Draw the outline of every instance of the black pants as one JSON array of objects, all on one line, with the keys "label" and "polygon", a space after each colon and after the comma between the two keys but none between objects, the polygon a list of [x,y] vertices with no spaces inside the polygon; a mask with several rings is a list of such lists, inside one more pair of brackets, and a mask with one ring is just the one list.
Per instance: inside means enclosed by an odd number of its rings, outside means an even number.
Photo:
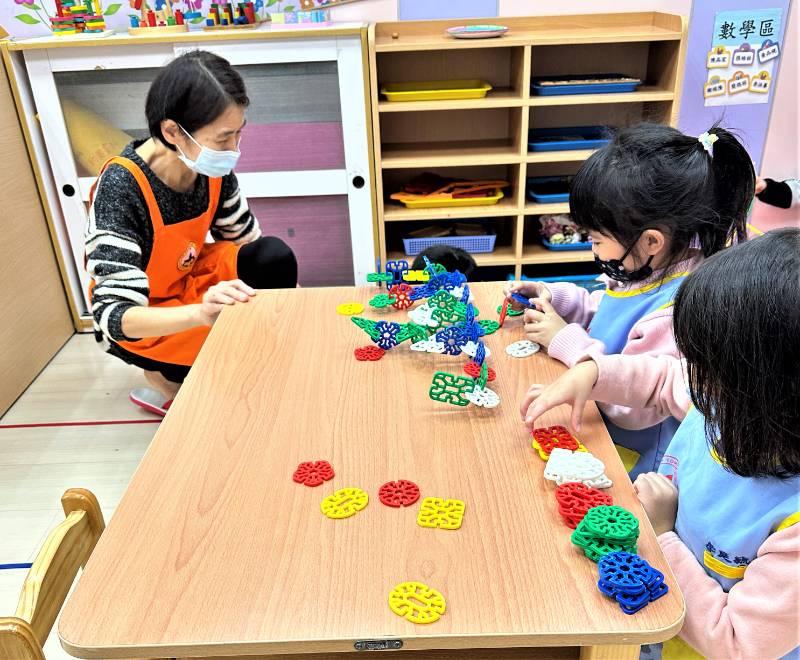
[{"label": "black pants", "polygon": [[[237,276],[252,288],[263,289],[296,288],[298,271],[296,258],[290,247],[281,239],[274,237],[262,237],[253,242],[242,246],[239,251],[237,259]],[[189,366],[166,363],[152,360],[126,350],[113,342],[108,352],[128,363],[148,371],[160,372],[168,381],[182,384],[190,370]]]}]

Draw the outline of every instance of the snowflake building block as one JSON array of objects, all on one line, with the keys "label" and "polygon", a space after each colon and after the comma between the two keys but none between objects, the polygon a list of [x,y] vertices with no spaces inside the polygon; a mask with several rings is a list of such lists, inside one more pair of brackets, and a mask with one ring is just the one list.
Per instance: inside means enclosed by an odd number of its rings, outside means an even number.
[{"label": "snowflake building block", "polygon": [[393,295],[385,294],[381,293],[376,295],[369,301],[369,305],[374,308],[379,309],[385,308],[391,306],[395,303],[396,299]]},{"label": "snowflake building block", "polygon": [[477,343],[477,347],[475,352],[474,359],[475,362],[482,367],[485,363],[485,360],[487,356],[487,350],[485,345],[480,339]]},{"label": "snowflake building block", "polygon": [[440,592],[420,582],[404,582],[394,587],[389,595],[389,608],[396,614],[414,624],[429,624],[435,622],[445,613],[446,605],[444,598]]},{"label": "snowflake building block", "polygon": [[417,502],[420,496],[420,491],[418,486],[413,482],[406,480],[401,480],[397,481],[391,481],[383,484],[379,490],[379,498],[381,502],[387,506],[396,508],[403,507],[407,507]]},{"label": "snowflake building block", "polygon": [[540,348],[539,345],[529,340],[521,340],[511,344],[506,347],[506,353],[511,356],[517,358],[526,358],[538,352]]},{"label": "snowflake building block", "polygon": [[465,510],[465,504],[462,500],[428,497],[423,499],[420,508],[417,519],[418,526],[450,530],[456,530],[461,527]]},{"label": "snowflake building block", "polygon": [[462,348],[467,341],[460,329],[454,326],[450,326],[440,330],[435,334],[436,341],[443,344],[445,353],[452,355],[458,355],[462,353]]},{"label": "snowflake building block", "polygon": [[555,493],[559,512],[569,527],[575,529],[582,520],[590,508],[603,505],[613,505],[613,500],[611,496],[598,490],[577,482],[570,482],[557,486]]},{"label": "snowflake building block", "polygon": [[638,555],[626,552],[614,552],[604,555],[598,562],[598,588],[604,595],[615,598],[623,612],[627,614],[634,614],[650,603],[668,593],[663,574],[651,566]]},{"label": "snowflake building block", "polygon": [[588,533],[612,541],[623,543],[628,543],[637,539],[639,535],[639,522],[635,515],[622,507],[613,505],[603,505],[590,508],[582,521],[583,529]]},{"label": "snowflake building block", "polygon": [[481,386],[476,383],[476,384],[472,391],[466,394],[466,396],[470,402],[479,407],[490,409],[498,406],[500,402],[500,398],[498,394],[492,390]]},{"label": "snowflake building block", "polygon": [[403,282],[403,274],[409,270],[409,265],[407,261],[403,260],[393,261],[391,260],[386,262],[385,267],[386,274],[391,274],[393,278],[393,283],[398,284]]},{"label": "snowflake building block", "polygon": [[374,340],[378,340],[379,334],[376,328],[376,322],[365,318],[355,316],[351,317],[351,321],[370,336]]},{"label": "snowflake building block", "polygon": [[420,326],[434,328],[439,326],[439,322],[433,318],[433,310],[425,303],[416,308],[408,311],[408,316],[412,322]]},{"label": "snowflake building block", "polygon": [[413,288],[407,284],[403,283],[391,287],[391,295],[395,297],[395,300],[392,304],[393,307],[400,310],[404,310],[410,307],[415,302],[411,300],[410,295],[413,290]]},{"label": "snowflake building block", "polygon": [[348,303],[343,303],[337,306],[336,310],[338,314],[346,316],[351,316],[359,314],[363,312],[364,308],[363,304],[356,302],[346,302]]},{"label": "snowflake building block", "polygon": [[484,359],[490,357],[491,353],[490,349],[483,342],[479,340],[479,342],[474,342],[468,341],[462,348],[462,352],[476,361],[481,347],[483,347]]},{"label": "snowflake building block", "polygon": [[391,283],[394,279],[393,274],[389,273],[370,273],[366,275],[367,282],[380,284],[383,283]]},{"label": "snowflake building block", "polygon": [[[464,366],[464,372],[471,377],[477,380],[481,373],[482,365],[478,364],[477,362],[471,361]],[[494,369],[487,367],[487,382],[493,382],[496,378],[496,373]]]},{"label": "snowflake building block", "polygon": [[444,372],[436,372],[433,377],[432,383],[429,392],[429,397],[435,401],[460,406],[467,406],[470,402],[466,395],[470,393],[474,389],[475,383],[474,379],[457,376]]},{"label": "snowflake building block", "polygon": [[410,345],[410,350],[417,352],[422,352],[436,354],[443,354],[445,351],[444,344],[436,341],[434,337],[429,339],[418,341]]},{"label": "snowflake building block", "polygon": [[531,304],[529,299],[516,292],[512,292],[509,297],[516,303],[520,305],[524,308],[531,308],[535,307]]},{"label": "snowflake building block", "polygon": [[375,324],[375,329],[378,333],[378,337],[372,340],[381,348],[385,350],[389,350],[398,344],[398,335],[401,329],[400,324],[394,322],[380,321]]},{"label": "snowflake building block", "polygon": [[488,319],[483,319],[476,322],[483,328],[485,335],[491,335],[499,329],[500,325],[497,321],[492,320]]},{"label": "snowflake building block", "polygon": [[357,488],[344,488],[334,492],[333,494],[323,499],[320,507],[323,514],[332,519],[341,519],[353,516],[367,506],[368,502],[368,495],[364,490]]},{"label": "snowflake building block", "polygon": [[324,481],[328,481],[334,477],[334,472],[332,467],[328,461],[321,460],[312,462],[304,462],[300,463],[294,473],[292,478],[294,482],[311,487],[315,487],[321,485]]},{"label": "snowflake building block", "polygon": [[542,460],[548,460],[550,454],[554,448],[560,448],[572,451],[587,451],[585,447],[563,426],[558,425],[550,427],[533,429],[533,448],[537,450]]},{"label": "snowflake building block", "polygon": [[370,345],[357,348],[354,351],[355,358],[359,361],[378,361],[385,355],[385,351],[381,348],[375,345]]},{"label": "snowflake building block", "polygon": [[604,474],[606,466],[590,452],[573,452],[565,449],[555,448],[551,452],[544,470],[544,475],[546,479],[553,481],[558,485],[569,482],[581,482],[588,486],[598,488],[610,487],[611,483]]}]

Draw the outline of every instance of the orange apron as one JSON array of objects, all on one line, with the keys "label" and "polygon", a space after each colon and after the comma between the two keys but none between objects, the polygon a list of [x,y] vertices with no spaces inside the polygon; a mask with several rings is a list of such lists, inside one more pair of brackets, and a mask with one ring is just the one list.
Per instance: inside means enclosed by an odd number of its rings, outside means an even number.
[{"label": "orange apron", "polygon": [[[114,157],[104,164],[100,176],[109,164],[123,165],[134,177],[144,196],[153,228],[153,244],[148,265],[145,271],[149,281],[149,307],[173,307],[200,303],[205,292],[216,283],[237,278],[237,259],[239,246],[227,241],[204,244],[220,200],[222,178],[209,178],[209,203],[205,212],[196,218],[165,226],[151,186],[145,175],[134,161],[122,157]],[[210,330],[206,325],[165,336],[144,338],[134,342],[123,341],[117,342],[121,347],[130,352],[158,362],[188,366],[193,364]],[[94,186],[90,194],[90,203],[94,202]],[[94,283],[90,284],[90,296]]]}]

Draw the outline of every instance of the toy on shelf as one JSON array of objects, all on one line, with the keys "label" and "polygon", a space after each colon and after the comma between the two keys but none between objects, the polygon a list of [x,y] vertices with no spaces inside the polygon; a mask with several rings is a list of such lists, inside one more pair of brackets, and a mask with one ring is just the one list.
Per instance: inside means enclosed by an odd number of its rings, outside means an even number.
[{"label": "toy on shelf", "polygon": [[424,173],[406,184],[401,192],[390,195],[391,199],[400,202],[409,208],[428,208],[474,206],[485,206],[497,204],[503,197],[502,189],[508,187],[509,183],[503,180],[460,180],[442,177],[436,174]]},{"label": "toy on shelf", "polygon": [[317,27],[330,24],[330,11],[326,9],[315,9],[311,11],[275,12],[270,14],[271,27],[276,28],[300,28]]},{"label": "toy on shelf", "polygon": [[641,79],[618,73],[601,73],[597,74],[585,74],[558,76],[544,76],[532,78],[530,94],[543,96],[587,94],[598,94],[634,92],[642,83]]},{"label": "toy on shelf", "polygon": [[256,12],[254,2],[239,2],[234,5],[230,2],[224,3],[212,3],[205,21],[204,30],[210,31],[222,29],[237,28],[254,28],[267,21],[259,18]]},{"label": "toy on shelf", "polygon": [[178,9],[173,10],[171,0],[163,0],[163,5],[161,9],[152,9],[146,0],[129,0],[130,7],[140,12],[140,17],[130,16],[130,26],[128,30],[129,34],[136,36],[147,34],[179,33],[188,31],[184,13]]},{"label": "toy on shelf", "polygon": [[390,102],[407,102],[457,100],[484,98],[492,89],[492,85],[485,81],[477,79],[467,79],[465,80],[451,80],[416,82],[409,82],[387,83],[381,86],[380,92]]},{"label": "toy on shelf", "polygon": [[55,36],[70,36],[78,34],[102,34],[107,32],[102,7],[99,0],[55,0],[56,6],[56,15],[50,18],[52,31]]},{"label": "toy on shelf", "polygon": [[592,244],[588,232],[580,230],[572,220],[569,214],[558,214],[556,215],[543,215],[539,219],[541,225],[540,234],[544,247],[550,250],[591,250]]}]

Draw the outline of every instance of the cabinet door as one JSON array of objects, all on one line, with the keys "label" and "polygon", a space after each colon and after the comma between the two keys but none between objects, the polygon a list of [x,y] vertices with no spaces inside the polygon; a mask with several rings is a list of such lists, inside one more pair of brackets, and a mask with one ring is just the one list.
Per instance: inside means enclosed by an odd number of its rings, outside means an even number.
[{"label": "cabinet door", "polygon": [[[211,50],[231,61],[244,78],[250,99],[237,176],[265,234],[282,236],[298,253],[302,284],[312,285],[364,283],[375,262],[364,73],[360,38],[197,43],[171,47],[171,56],[199,48]],[[70,119],[76,108],[98,118],[97,151],[111,150],[109,145],[149,136],[143,109],[147,91],[160,66],[170,59],[163,52],[145,53],[145,47],[130,47],[126,53],[100,53],[93,68],[81,48],[73,51],[70,58],[51,61],[45,51],[26,52],[27,67],[69,241],[62,249],[70,253],[86,287],[86,276],[83,270],[83,240],[90,191],[101,159],[84,145],[92,139]],[[73,292],[88,306],[83,292]]]}]

